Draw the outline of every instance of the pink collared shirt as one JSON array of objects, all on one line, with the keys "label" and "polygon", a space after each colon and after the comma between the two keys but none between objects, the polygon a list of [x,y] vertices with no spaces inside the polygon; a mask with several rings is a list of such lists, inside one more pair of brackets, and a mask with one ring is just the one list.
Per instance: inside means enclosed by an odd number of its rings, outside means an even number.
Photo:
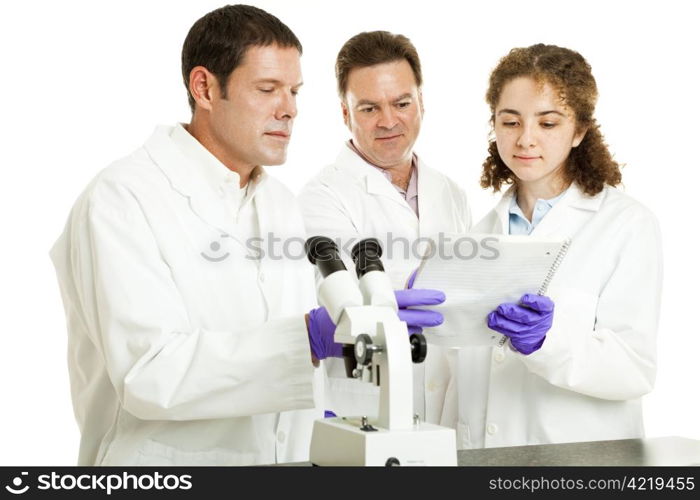
[{"label": "pink collared shirt", "polygon": [[417,159],[415,154],[412,155],[412,159],[410,175],[408,187],[405,191],[399,186],[393,184],[392,179],[391,171],[377,166],[370,162],[358,149],[354,144],[352,140],[348,140],[348,145],[355,153],[373,167],[381,172],[384,176],[402,196],[417,216],[419,216],[418,207],[418,196],[417,185],[418,181],[417,164]]}]

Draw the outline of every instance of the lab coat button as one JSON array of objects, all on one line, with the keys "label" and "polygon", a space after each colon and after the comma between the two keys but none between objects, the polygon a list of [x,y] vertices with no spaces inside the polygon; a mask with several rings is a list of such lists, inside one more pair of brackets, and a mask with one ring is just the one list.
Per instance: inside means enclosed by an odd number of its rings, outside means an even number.
[{"label": "lab coat button", "polygon": [[492,423],[487,425],[487,430],[488,434],[492,435],[497,433],[498,429],[497,425]]},{"label": "lab coat button", "polygon": [[277,435],[277,438],[280,443],[283,443],[285,440],[286,436],[284,432],[283,431],[279,431]]},{"label": "lab coat button", "polygon": [[502,362],[505,358],[505,354],[500,350],[494,354],[494,360],[497,362]]}]

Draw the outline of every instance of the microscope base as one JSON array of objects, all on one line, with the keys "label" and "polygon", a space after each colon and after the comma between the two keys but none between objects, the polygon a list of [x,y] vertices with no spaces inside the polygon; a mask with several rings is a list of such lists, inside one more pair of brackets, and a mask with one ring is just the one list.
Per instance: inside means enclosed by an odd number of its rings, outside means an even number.
[{"label": "microscope base", "polygon": [[394,465],[417,466],[457,466],[456,437],[454,429],[426,423],[420,423],[409,429],[389,431],[375,426],[376,431],[365,431],[361,429],[361,419],[357,417],[337,417],[314,421],[310,455],[310,460],[314,465],[329,466],[379,466]]}]

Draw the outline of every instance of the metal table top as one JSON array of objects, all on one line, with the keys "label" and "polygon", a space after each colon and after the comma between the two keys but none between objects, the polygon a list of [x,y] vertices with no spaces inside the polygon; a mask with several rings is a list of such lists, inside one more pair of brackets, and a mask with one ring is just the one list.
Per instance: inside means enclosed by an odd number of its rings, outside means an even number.
[{"label": "metal table top", "polygon": [[700,441],[681,437],[659,437],[655,438],[552,444],[468,450],[458,450],[458,465],[463,466],[700,466]]}]

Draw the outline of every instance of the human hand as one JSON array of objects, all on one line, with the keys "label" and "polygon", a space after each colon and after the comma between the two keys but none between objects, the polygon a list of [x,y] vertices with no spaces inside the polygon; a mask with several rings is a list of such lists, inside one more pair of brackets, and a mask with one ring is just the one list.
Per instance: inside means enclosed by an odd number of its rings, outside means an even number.
[{"label": "human hand", "polygon": [[487,316],[487,323],[490,328],[508,337],[514,349],[523,354],[528,355],[541,348],[552,325],[554,304],[549,297],[532,294],[524,294],[519,303],[505,303],[501,304]]},{"label": "human hand", "polygon": [[402,290],[395,290],[395,296],[399,307],[398,314],[399,318],[407,323],[409,334],[421,332],[423,327],[434,327],[440,325],[444,320],[442,314],[436,311],[421,309],[414,309],[415,306],[436,305],[445,302],[445,296],[442,291],[430,289],[414,289],[411,288]]},{"label": "human hand", "polygon": [[334,335],[336,326],[332,321],[327,311],[324,307],[319,307],[311,310],[307,316],[307,327],[312,357],[318,360],[322,360],[328,357],[342,357],[342,344],[334,342]]}]

